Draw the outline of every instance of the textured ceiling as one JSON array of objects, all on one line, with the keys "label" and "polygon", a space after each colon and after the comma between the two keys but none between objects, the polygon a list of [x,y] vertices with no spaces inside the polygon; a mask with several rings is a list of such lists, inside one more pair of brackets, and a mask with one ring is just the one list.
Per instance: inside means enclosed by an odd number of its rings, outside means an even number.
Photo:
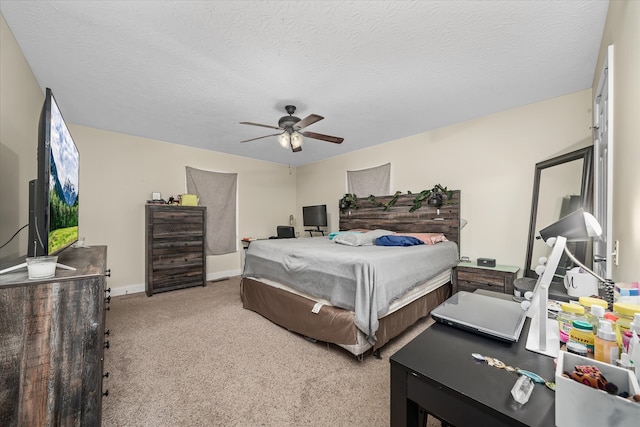
[{"label": "textured ceiling", "polygon": [[[590,88],[609,2],[605,1],[418,1],[13,1],[0,0],[0,9],[41,86],[52,88],[67,122],[253,158],[297,166],[481,116]],[[269,129],[238,124],[243,120],[276,126],[286,104],[294,104],[301,119],[312,113],[326,117],[306,130],[345,138],[341,145],[306,138],[301,153],[282,149],[274,137],[241,144],[241,140],[277,133]]]}]

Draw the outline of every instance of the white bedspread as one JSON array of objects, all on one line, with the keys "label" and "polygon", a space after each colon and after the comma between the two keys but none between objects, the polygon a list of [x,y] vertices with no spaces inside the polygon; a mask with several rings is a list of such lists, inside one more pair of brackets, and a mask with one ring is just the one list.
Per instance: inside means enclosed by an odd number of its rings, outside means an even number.
[{"label": "white bedspread", "polygon": [[243,277],[255,277],[277,281],[307,294],[330,301],[334,306],[354,311],[356,325],[367,337],[370,342],[375,342],[375,333],[378,328],[378,317],[387,311],[390,303],[407,291],[440,273],[457,265],[459,257],[457,245],[453,242],[444,242],[433,245],[421,245],[405,247],[389,246],[362,246],[354,247],[337,244],[325,237],[263,240],[253,241],[247,250]]}]

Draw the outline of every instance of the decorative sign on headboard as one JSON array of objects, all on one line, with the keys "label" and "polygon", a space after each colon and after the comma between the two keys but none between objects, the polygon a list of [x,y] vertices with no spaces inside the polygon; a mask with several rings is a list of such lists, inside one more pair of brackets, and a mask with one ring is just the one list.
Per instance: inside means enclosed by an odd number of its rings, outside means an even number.
[{"label": "decorative sign on headboard", "polygon": [[366,198],[357,198],[357,209],[345,209],[340,212],[340,230],[361,229],[382,229],[399,232],[430,233],[443,233],[451,241],[455,241],[460,247],[460,190],[452,191],[452,197],[439,208],[424,203],[422,207],[410,213],[416,194],[399,195],[392,207],[385,211],[383,206],[378,205],[387,203],[394,197],[393,195],[377,197],[373,203]]}]

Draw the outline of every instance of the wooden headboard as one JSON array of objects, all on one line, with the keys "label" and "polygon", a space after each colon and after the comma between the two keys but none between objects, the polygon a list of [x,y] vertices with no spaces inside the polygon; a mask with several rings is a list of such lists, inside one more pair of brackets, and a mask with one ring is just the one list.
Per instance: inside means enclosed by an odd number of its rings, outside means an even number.
[{"label": "wooden headboard", "polygon": [[[340,212],[339,228],[341,231],[360,228],[367,229],[383,229],[398,232],[418,232],[423,233],[428,232],[443,233],[451,241],[455,241],[460,248],[460,190],[454,190],[450,200],[446,201],[439,209],[428,205],[425,199],[422,206],[413,212],[409,211],[417,194],[407,194],[399,195],[395,204],[387,211],[381,206],[364,198],[357,198],[358,209],[345,210]],[[395,196],[376,196],[376,202],[386,204]]]}]

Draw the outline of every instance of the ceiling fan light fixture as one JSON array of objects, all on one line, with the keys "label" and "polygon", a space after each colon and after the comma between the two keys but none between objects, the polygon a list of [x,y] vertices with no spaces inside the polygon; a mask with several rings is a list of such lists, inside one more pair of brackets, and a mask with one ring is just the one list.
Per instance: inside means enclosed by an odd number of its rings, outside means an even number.
[{"label": "ceiling fan light fixture", "polygon": [[288,105],[284,108],[289,115],[280,118],[277,126],[268,125],[250,122],[239,122],[242,124],[263,127],[277,130],[283,132],[240,141],[242,143],[256,140],[276,136],[279,144],[286,149],[290,148],[294,153],[302,151],[302,145],[305,138],[309,138],[339,144],[343,142],[343,138],[326,135],[313,132],[303,131],[301,130],[325,118],[316,114],[311,114],[303,119],[293,116],[296,106]]},{"label": "ceiling fan light fixture", "polygon": [[278,141],[281,146],[286,149],[289,147],[290,139],[289,140],[289,135],[286,131],[284,132],[278,136]]},{"label": "ceiling fan light fixture", "polygon": [[302,144],[304,138],[303,138],[302,134],[301,134],[297,132],[293,132],[291,135],[291,145],[293,149],[299,148]]}]

